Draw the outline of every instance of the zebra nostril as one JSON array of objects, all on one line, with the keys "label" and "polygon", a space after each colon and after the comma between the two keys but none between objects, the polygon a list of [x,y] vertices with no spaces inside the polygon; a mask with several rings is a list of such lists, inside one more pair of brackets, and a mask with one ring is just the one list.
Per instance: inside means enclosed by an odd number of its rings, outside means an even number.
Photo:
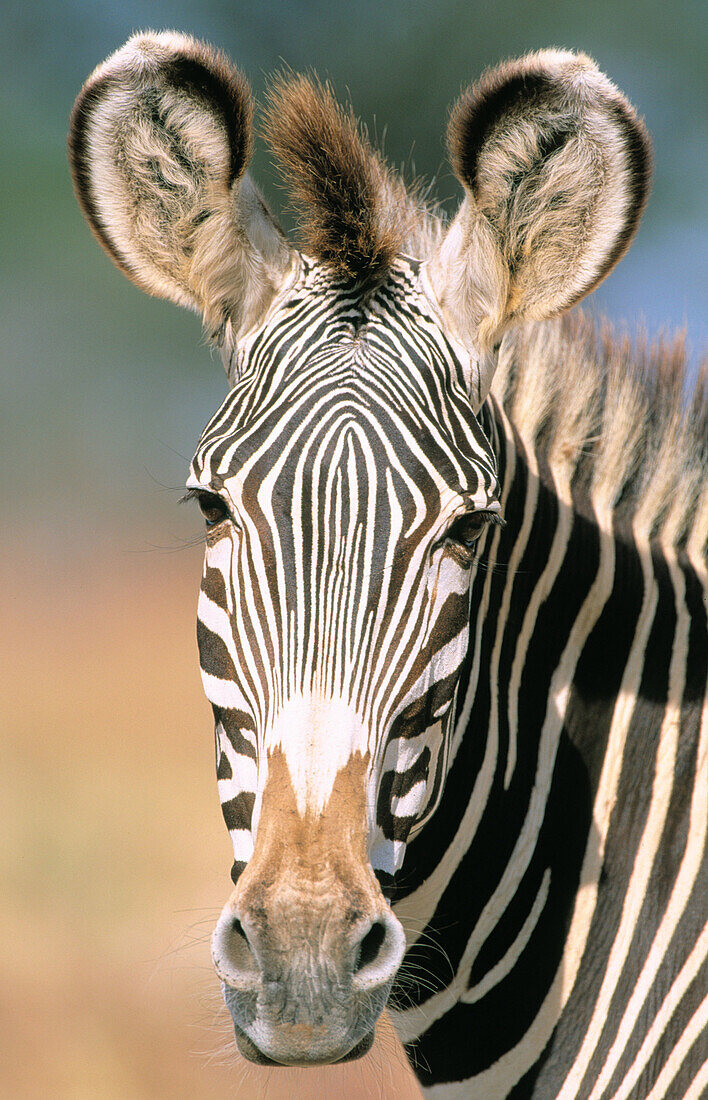
[{"label": "zebra nostril", "polygon": [[354,972],[357,973],[365,967],[375,961],[384,942],[386,933],[384,925],[381,922],[375,921],[360,943],[356,962]]},{"label": "zebra nostril", "polygon": [[244,929],[239,919],[234,916],[231,927],[231,931],[235,934],[243,938],[248,943],[248,938]]},{"label": "zebra nostril", "polygon": [[234,987],[245,988],[251,986],[258,977],[259,969],[246,929],[239,919],[228,906],[218,921],[212,937],[212,958],[217,972],[222,981]]},{"label": "zebra nostril", "polygon": [[374,990],[392,981],[402,961],[405,950],[405,935],[399,921],[391,911],[379,913],[359,942],[352,976],[355,988],[359,990]]}]

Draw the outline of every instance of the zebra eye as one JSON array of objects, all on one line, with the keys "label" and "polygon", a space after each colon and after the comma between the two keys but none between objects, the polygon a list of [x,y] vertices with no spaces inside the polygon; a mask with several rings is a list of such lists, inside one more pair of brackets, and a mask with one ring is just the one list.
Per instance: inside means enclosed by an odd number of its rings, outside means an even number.
[{"label": "zebra eye", "polygon": [[478,539],[486,527],[491,522],[503,522],[496,513],[480,511],[467,513],[457,518],[447,532],[447,538],[452,541],[467,549],[471,548]]},{"label": "zebra eye", "polygon": [[199,507],[205,519],[207,527],[212,527],[226,519],[229,513],[226,505],[222,499],[215,494],[201,490],[196,494]]}]

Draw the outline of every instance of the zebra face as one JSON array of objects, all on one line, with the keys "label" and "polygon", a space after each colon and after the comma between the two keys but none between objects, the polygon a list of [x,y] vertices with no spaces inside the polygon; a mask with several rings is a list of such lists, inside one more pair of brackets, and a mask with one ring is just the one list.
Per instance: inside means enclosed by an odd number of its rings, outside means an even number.
[{"label": "zebra face", "polygon": [[[198,617],[199,649],[205,689],[214,709],[219,785],[224,815],[233,840],[235,892],[216,929],[214,956],[245,1054],[254,1057],[254,1048],[278,1061],[326,1060],[369,1039],[403,953],[404,934],[381,894],[401,865],[409,832],[431,815],[439,796],[459,671],[467,649],[470,581],[477,541],[499,516],[493,455],[467,399],[464,368],[440,328],[419,283],[416,264],[400,261],[385,284],[363,301],[346,284],[307,262],[266,322],[240,347],[239,380],[203,434],[188,483],[205,515],[207,543]],[[312,1018],[323,1011],[301,1000],[314,983],[327,1006],[322,1042],[313,1037]],[[284,1050],[282,1020],[292,1014]],[[297,1031],[303,1013],[309,1026]]]}]

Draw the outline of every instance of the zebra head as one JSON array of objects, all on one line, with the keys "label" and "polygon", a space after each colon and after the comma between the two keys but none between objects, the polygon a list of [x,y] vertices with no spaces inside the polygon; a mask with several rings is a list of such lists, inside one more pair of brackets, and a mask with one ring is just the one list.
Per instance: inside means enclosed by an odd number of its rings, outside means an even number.
[{"label": "zebra head", "polygon": [[234,848],[234,891],[214,931],[213,954],[242,1053],[254,1061],[307,1065],[356,1057],[367,1049],[404,953],[405,936],[387,901],[410,835],[430,818],[442,790],[460,670],[469,650],[470,586],[479,550],[501,519],[494,455],[476,417],[491,384],[500,338],[521,319],[546,317],[568,307],[597,283],[625,250],[645,199],[646,138],[624,99],[586,57],[550,51],[496,69],[457,103],[448,134],[453,163],[467,194],[448,232],[407,193],[324,86],[297,76],[274,87],[266,133],[305,211],[308,247],[302,254],[287,243],[245,172],[251,145],[251,102],[246,84],[221,55],[187,37],[169,33],[138,35],[92,74],[75,106],[69,145],[78,197],[94,232],[117,264],[144,289],[198,309],[221,348],[232,389],[201,437],[187,486],[206,519],[206,552],[198,616],[200,662],[215,721],[219,789]]}]

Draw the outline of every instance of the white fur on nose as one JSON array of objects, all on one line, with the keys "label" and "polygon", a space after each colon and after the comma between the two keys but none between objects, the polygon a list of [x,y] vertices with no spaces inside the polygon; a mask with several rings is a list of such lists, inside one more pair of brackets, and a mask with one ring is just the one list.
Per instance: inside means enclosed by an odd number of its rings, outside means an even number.
[{"label": "white fur on nose", "polygon": [[349,703],[341,699],[320,697],[313,694],[292,696],[276,716],[267,738],[268,752],[281,747],[286,759],[299,813],[319,815],[327,805],[338,773],[354,753],[366,754],[368,742],[368,731]]}]

